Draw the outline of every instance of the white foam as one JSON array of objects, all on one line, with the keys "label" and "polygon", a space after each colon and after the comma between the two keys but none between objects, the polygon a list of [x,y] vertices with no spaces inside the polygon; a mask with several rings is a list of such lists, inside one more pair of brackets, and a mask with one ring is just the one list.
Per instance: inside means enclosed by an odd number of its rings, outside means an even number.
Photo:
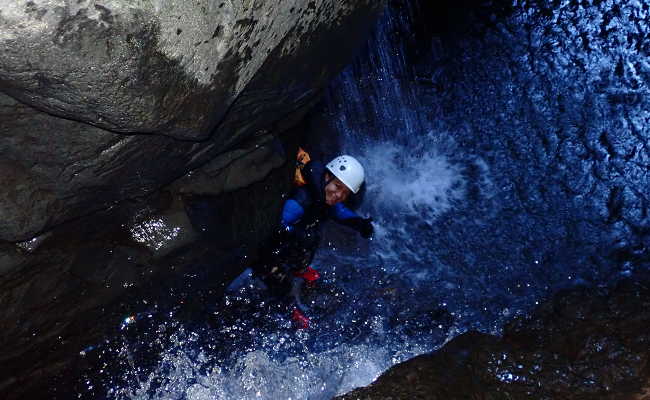
[{"label": "white foam", "polygon": [[[355,388],[370,384],[385,370],[394,364],[431,349],[417,348],[396,353],[387,349],[363,344],[354,346],[344,345],[319,353],[305,353],[297,357],[290,357],[283,360],[275,360],[265,350],[253,350],[238,358],[232,366],[226,367],[218,365],[208,369],[208,373],[200,371],[215,361],[202,352],[197,356],[191,357],[189,352],[177,349],[170,349],[163,356],[159,366],[144,380],[128,388],[115,388],[109,392],[109,399],[157,399],[162,400],[184,398],[191,400],[224,399],[327,399],[350,391]],[[163,379],[163,384],[154,389],[155,382]]]},{"label": "white foam", "polygon": [[368,185],[363,204],[359,212],[374,219],[375,234],[371,246],[371,253],[383,260],[385,264],[395,265],[404,268],[405,262],[413,267],[435,265],[431,249],[420,240],[425,240],[429,230],[436,220],[462,201],[465,197],[466,185],[462,166],[451,162],[448,157],[439,150],[440,135],[430,133],[412,138],[411,143],[399,143],[392,141],[365,142],[357,152],[368,173],[367,181]]},{"label": "white foam", "polygon": [[[395,214],[402,215],[406,213],[416,215],[421,215],[425,218],[432,219],[447,211],[451,208],[454,201],[462,198],[464,194],[464,184],[460,167],[449,162],[446,156],[439,153],[434,145],[423,151],[389,142],[373,143],[365,148],[362,157],[372,175],[369,177],[368,196],[369,201],[376,202],[389,212],[391,207]],[[426,211],[426,215],[421,214]]]}]

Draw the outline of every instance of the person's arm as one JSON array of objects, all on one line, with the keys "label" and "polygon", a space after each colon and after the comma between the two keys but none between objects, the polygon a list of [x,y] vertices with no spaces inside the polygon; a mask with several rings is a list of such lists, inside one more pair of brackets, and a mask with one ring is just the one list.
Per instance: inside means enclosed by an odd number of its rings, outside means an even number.
[{"label": "person's arm", "polygon": [[286,200],[283,208],[281,222],[281,228],[285,230],[291,231],[293,229],[293,225],[304,215],[304,209],[302,205],[297,201],[292,198]]},{"label": "person's arm", "polygon": [[374,232],[371,218],[363,218],[342,203],[338,203],[331,207],[333,218],[339,223],[343,225],[348,226],[358,231],[363,238],[370,238]]}]

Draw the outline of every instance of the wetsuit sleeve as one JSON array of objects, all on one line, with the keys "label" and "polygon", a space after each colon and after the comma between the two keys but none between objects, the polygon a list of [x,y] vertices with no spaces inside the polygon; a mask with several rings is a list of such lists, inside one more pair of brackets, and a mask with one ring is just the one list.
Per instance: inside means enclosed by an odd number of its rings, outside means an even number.
[{"label": "wetsuit sleeve", "polygon": [[285,202],[282,213],[281,226],[284,229],[291,230],[293,225],[304,215],[304,209],[302,205],[297,201],[293,199],[289,199]]},{"label": "wetsuit sleeve", "polygon": [[367,218],[365,219],[361,217],[352,210],[341,203],[338,203],[332,207],[332,213],[335,220],[341,224],[352,228],[358,231],[362,237],[367,238],[371,237],[373,235],[374,231],[371,218]]},{"label": "wetsuit sleeve", "polygon": [[331,209],[332,216],[335,220],[340,221],[352,218],[361,218],[358,214],[346,206],[342,203],[336,203]]}]

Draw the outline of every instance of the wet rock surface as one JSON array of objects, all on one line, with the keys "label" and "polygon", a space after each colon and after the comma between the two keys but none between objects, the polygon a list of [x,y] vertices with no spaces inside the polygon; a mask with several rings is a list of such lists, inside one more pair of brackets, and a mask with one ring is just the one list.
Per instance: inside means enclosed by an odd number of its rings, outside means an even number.
[{"label": "wet rock surface", "polygon": [[646,330],[650,320],[650,277],[646,274],[621,282],[611,289],[576,288],[562,292],[535,310],[530,317],[515,319],[505,329],[502,338],[476,332],[469,332],[457,337],[433,354],[420,356],[392,368],[367,388],[358,389],[340,398],[345,399],[607,399],[647,399],[650,378],[650,333]]},{"label": "wet rock surface", "polygon": [[[436,222],[414,220],[411,224],[422,228],[422,241],[431,252],[430,258],[458,271],[457,288],[483,292],[469,299],[474,310],[483,310],[481,303],[490,302],[489,319],[498,320],[511,311],[527,309],[530,297],[550,294],[550,290],[585,282],[597,285],[650,266],[648,200],[650,195],[648,138],[650,138],[648,80],[647,5],[639,2],[501,2],[479,1],[432,3],[417,1],[406,4],[392,2],[391,45],[370,44],[368,58],[357,62],[347,78],[360,84],[340,81],[332,93],[332,109],[347,102],[338,93],[372,97],[374,102],[366,110],[359,100],[344,107],[350,128],[373,135],[381,141],[402,134],[437,137],[433,143],[452,165],[462,169],[462,194]],[[399,100],[387,102],[377,90],[391,90],[380,82],[387,63],[393,80],[403,82],[404,93],[390,95]],[[402,123],[393,108],[414,110],[418,118]],[[428,178],[421,185],[434,185],[438,177],[410,170],[406,178]],[[413,145],[408,149],[417,155],[424,150]],[[408,157],[392,156],[396,165]],[[443,25],[431,25],[443,17],[448,21]]]},{"label": "wet rock surface", "polygon": [[[413,91],[367,108],[380,115],[397,106],[417,110],[417,116],[402,124],[366,113],[352,123],[352,130],[375,132],[378,138],[393,137],[393,131],[432,137],[450,162],[462,168],[464,192],[441,217],[427,222],[415,217],[405,225],[419,228],[418,246],[426,247],[432,273],[444,267],[457,274],[443,272],[444,283],[431,282],[431,289],[458,300],[467,327],[477,323],[484,332],[500,332],[503,322],[530,311],[533,306],[562,288],[591,287],[565,293],[543,307],[527,322],[520,320],[506,328],[503,339],[474,332],[460,336],[439,352],[396,368],[379,381],[391,384],[353,393],[345,398],[477,398],[586,399],[647,397],[648,376],[647,315],[647,283],[626,282],[612,292],[602,289],[624,277],[642,280],[634,271],[647,271],[650,264],[648,241],[648,128],[648,5],[637,1],[529,2],[466,1],[461,4],[415,1],[407,5],[391,2],[395,15],[388,25],[397,45],[384,47],[356,64],[349,75],[362,83],[338,82],[340,92],[375,96],[380,67],[390,64],[391,79],[408,83],[401,86]],[[428,178],[432,187],[440,179],[432,174]],[[497,354],[508,353],[499,368]],[[334,103],[345,103],[333,90]],[[399,154],[394,157],[398,161],[411,158]],[[418,176],[405,166],[409,178]],[[430,24],[445,18],[445,25]],[[386,47],[398,55],[386,55]],[[410,146],[417,155],[421,148]]]},{"label": "wet rock surface", "polygon": [[[30,1],[22,4],[7,0],[1,3],[3,11],[0,20],[3,54],[0,77],[5,92],[30,105],[53,114],[86,122],[114,131],[129,132],[149,132],[187,139],[205,139],[257,74],[266,74],[269,60],[280,59],[288,65],[307,43],[333,28],[340,28],[356,11],[364,13],[377,7],[370,2],[326,1],[317,2],[231,1],[201,1],[189,3],[184,1],[164,0],[150,2],[108,1]],[[325,66],[311,66],[295,68],[293,76],[287,75],[286,90],[302,82],[301,72],[315,72]]]},{"label": "wet rock surface", "polygon": [[[647,60],[648,6],[639,2],[528,2],[501,9],[494,5],[484,6],[471,22],[457,24],[469,27],[464,31],[434,36],[431,42],[434,56],[425,63],[423,58],[416,69],[421,81],[421,89],[437,108],[445,131],[449,132],[456,144],[459,158],[475,155],[482,161],[467,168],[468,194],[465,209],[450,213],[434,227],[435,246],[441,249],[440,256],[447,264],[469,269],[485,269],[508,280],[509,271],[530,271],[530,279],[511,283],[513,293],[525,290],[526,283],[535,282],[552,288],[577,281],[603,282],[612,279],[619,273],[649,266],[648,229],[649,179],[648,68]],[[591,265],[589,274],[574,274],[566,265]],[[456,245],[447,230],[463,237],[462,246]],[[426,71],[427,65],[434,66],[433,73]]]}]

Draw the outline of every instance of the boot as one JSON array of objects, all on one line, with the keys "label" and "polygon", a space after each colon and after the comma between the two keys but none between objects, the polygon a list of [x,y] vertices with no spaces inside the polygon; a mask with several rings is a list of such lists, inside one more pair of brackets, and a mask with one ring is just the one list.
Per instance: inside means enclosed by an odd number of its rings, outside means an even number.
[{"label": "boot", "polygon": [[296,277],[303,278],[305,281],[308,287],[312,287],[315,286],[315,282],[320,278],[320,276],[319,272],[314,269],[310,266],[307,267],[307,268],[300,272],[294,272],[294,276]]},{"label": "boot", "polygon": [[308,317],[306,317],[298,308],[294,308],[292,313],[292,317],[291,317],[295,327],[298,329],[308,329],[310,321]]}]

